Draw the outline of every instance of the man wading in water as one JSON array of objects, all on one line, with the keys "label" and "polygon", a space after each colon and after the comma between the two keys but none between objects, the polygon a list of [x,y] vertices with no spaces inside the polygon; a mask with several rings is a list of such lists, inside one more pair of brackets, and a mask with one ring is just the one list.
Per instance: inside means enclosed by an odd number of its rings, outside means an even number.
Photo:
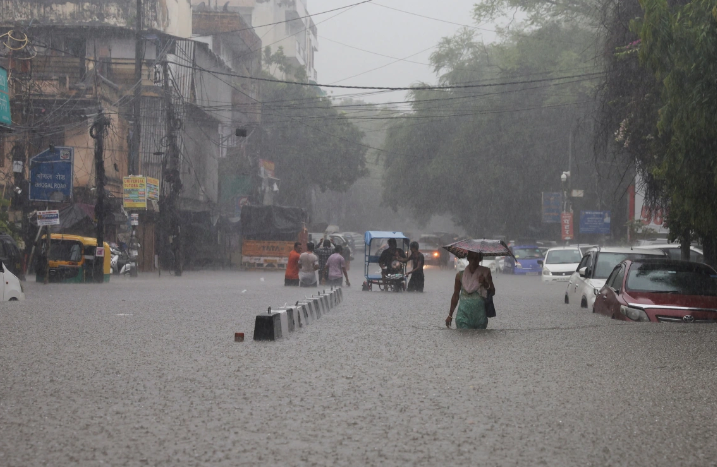
[{"label": "man wading in water", "polygon": [[406,275],[411,275],[407,288],[407,292],[415,291],[420,292],[424,292],[424,261],[425,263],[424,255],[419,250],[419,246],[418,242],[414,241],[410,243],[410,255],[406,258],[402,258],[397,254],[395,258],[399,262],[406,263],[411,260],[412,267],[411,271]]}]

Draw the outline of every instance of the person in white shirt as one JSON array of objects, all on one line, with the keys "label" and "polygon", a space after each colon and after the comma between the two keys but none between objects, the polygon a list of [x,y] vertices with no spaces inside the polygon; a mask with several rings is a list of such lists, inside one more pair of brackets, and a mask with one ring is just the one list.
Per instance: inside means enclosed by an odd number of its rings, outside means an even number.
[{"label": "person in white shirt", "polygon": [[301,254],[299,260],[299,271],[300,287],[315,287],[318,285],[315,271],[319,270],[318,258],[314,253],[314,244],[310,242],[307,245],[307,251]]}]

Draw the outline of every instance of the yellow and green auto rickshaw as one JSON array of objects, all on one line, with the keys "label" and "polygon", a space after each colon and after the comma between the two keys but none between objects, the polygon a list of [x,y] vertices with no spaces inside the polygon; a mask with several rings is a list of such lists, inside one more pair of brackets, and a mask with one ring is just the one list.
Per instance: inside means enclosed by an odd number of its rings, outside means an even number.
[{"label": "yellow and green auto rickshaw", "polygon": [[[49,282],[76,283],[93,282],[93,271],[97,241],[93,238],[72,235],[56,234],[52,233],[51,238],[49,265]],[[36,281],[40,282],[44,281],[46,260],[46,235],[41,241],[41,250],[36,271]],[[111,264],[110,249],[108,243],[104,241],[103,276],[103,282],[109,282],[111,274]]]}]

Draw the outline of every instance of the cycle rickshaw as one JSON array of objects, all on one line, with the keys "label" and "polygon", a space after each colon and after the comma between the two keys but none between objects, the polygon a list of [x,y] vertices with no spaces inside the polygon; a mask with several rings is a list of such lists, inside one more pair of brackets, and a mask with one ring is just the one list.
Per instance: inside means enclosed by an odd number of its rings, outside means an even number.
[{"label": "cycle rickshaw", "polygon": [[[395,267],[400,270],[400,273],[383,275],[380,270],[379,261],[381,254],[388,246],[388,239],[395,239],[397,243],[397,248],[404,251],[405,254],[409,248],[409,239],[402,232],[380,231],[366,231],[365,236],[365,265],[364,269],[365,275],[365,281],[362,288],[363,291],[372,291],[374,284],[378,286],[379,290],[384,291],[388,290],[398,292],[406,290],[406,267],[405,263],[398,263]],[[374,271],[372,274],[370,269],[374,264]]]}]

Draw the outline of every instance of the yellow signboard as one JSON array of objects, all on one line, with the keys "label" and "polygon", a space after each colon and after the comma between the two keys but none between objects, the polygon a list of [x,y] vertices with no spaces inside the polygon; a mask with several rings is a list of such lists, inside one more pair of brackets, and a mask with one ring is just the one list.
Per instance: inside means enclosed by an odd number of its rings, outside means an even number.
[{"label": "yellow signboard", "polygon": [[147,178],[140,176],[129,176],[123,178],[123,204],[125,209],[147,209]]}]

